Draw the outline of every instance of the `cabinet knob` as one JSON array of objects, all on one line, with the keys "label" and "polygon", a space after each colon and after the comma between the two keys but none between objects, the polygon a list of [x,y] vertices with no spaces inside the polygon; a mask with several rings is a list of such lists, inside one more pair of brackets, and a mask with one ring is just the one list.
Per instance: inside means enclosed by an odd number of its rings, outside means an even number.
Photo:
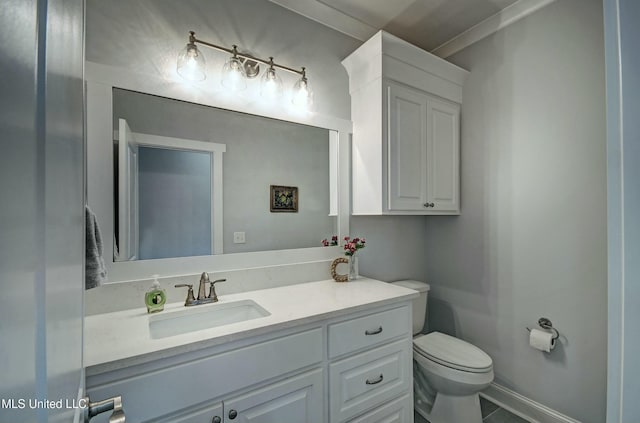
[{"label": "cabinet knob", "polygon": [[436,205],[433,203],[425,203],[422,205],[426,208],[434,207]]},{"label": "cabinet knob", "polygon": [[426,208],[430,207],[429,206],[429,203],[425,203],[422,205]]},{"label": "cabinet knob", "polygon": [[430,203],[430,207],[432,208],[436,205],[434,203]]},{"label": "cabinet knob", "polygon": [[221,423],[222,420],[221,419],[219,416],[214,416],[212,420],[212,423]]},{"label": "cabinet knob", "polygon": [[230,419],[234,419],[236,418],[238,413],[237,412],[237,411],[232,409],[232,410],[229,411],[229,417]]}]

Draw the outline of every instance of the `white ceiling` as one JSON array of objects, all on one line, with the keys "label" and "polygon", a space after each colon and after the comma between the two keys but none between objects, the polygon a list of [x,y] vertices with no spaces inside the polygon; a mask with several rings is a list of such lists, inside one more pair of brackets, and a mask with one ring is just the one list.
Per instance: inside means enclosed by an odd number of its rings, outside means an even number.
[{"label": "white ceiling", "polygon": [[426,50],[432,50],[499,12],[519,0],[271,0],[271,1],[359,39],[366,39],[378,30],[383,29]]}]

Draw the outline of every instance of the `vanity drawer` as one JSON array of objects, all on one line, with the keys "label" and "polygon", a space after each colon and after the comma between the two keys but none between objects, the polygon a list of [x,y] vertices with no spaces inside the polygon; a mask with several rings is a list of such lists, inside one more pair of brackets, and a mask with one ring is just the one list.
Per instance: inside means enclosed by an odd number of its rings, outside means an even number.
[{"label": "vanity drawer", "polygon": [[412,395],[409,393],[382,406],[370,412],[349,421],[349,423],[407,423],[413,421],[413,406]]},{"label": "vanity drawer", "polygon": [[366,411],[405,392],[410,392],[412,380],[412,371],[411,346],[408,340],[403,339],[392,343],[339,361],[330,365],[329,371],[330,401],[330,422],[335,423],[341,422]]},{"label": "vanity drawer", "polygon": [[412,323],[410,317],[411,312],[408,306],[405,306],[372,314],[351,320],[330,325],[328,330],[329,336],[329,357],[332,358],[364,348],[373,346],[398,337],[404,335],[409,335],[412,329]]},{"label": "vanity drawer", "polygon": [[[138,422],[152,421],[157,418],[204,402],[250,386],[314,364],[322,362],[322,329],[318,328],[278,338],[171,367],[146,373],[111,383],[92,386],[91,377],[87,381],[87,390],[91,398],[100,399],[122,395],[127,421]],[[99,423],[103,421],[96,417],[91,423]]]}]

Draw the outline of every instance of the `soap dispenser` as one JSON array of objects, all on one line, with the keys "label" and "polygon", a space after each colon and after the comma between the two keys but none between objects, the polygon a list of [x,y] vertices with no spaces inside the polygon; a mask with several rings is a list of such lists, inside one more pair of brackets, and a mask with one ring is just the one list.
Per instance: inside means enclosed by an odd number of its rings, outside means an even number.
[{"label": "soap dispenser", "polygon": [[161,289],[160,284],[158,280],[159,275],[153,275],[154,279],[152,286],[149,291],[145,295],[145,302],[147,309],[148,313],[160,312],[164,309],[164,305],[166,302],[166,295],[165,290]]}]

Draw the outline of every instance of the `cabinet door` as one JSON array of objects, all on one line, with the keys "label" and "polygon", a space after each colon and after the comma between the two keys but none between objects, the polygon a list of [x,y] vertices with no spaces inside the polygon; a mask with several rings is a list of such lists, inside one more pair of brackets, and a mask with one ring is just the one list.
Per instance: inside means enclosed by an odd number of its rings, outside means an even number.
[{"label": "cabinet door", "polygon": [[387,94],[387,151],[388,173],[388,210],[393,211],[425,211],[427,184],[427,96],[419,90],[412,89],[392,82],[386,82]]},{"label": "cabinet door", "polygon": [[269,385],[263,388],[224,402],[225,422],[230,423],[283,423],[287,422],[304,423],[324,423],[323,391],[322,387],[323,375],[322,370],[318,369],[293,378]]},{"label": "cabinet door", "polygon": [[156,423],[223,423],[223,407],[221,402],[215,403],[215,405],[198,410],[180,414],[172,417],[153,421]]},{"label": "cabinet door", "polygon": [[431,211],[454,212],[459,212],[459,135],[460,105],[429,96],[427,104],[427,195],[426,201]]}]

